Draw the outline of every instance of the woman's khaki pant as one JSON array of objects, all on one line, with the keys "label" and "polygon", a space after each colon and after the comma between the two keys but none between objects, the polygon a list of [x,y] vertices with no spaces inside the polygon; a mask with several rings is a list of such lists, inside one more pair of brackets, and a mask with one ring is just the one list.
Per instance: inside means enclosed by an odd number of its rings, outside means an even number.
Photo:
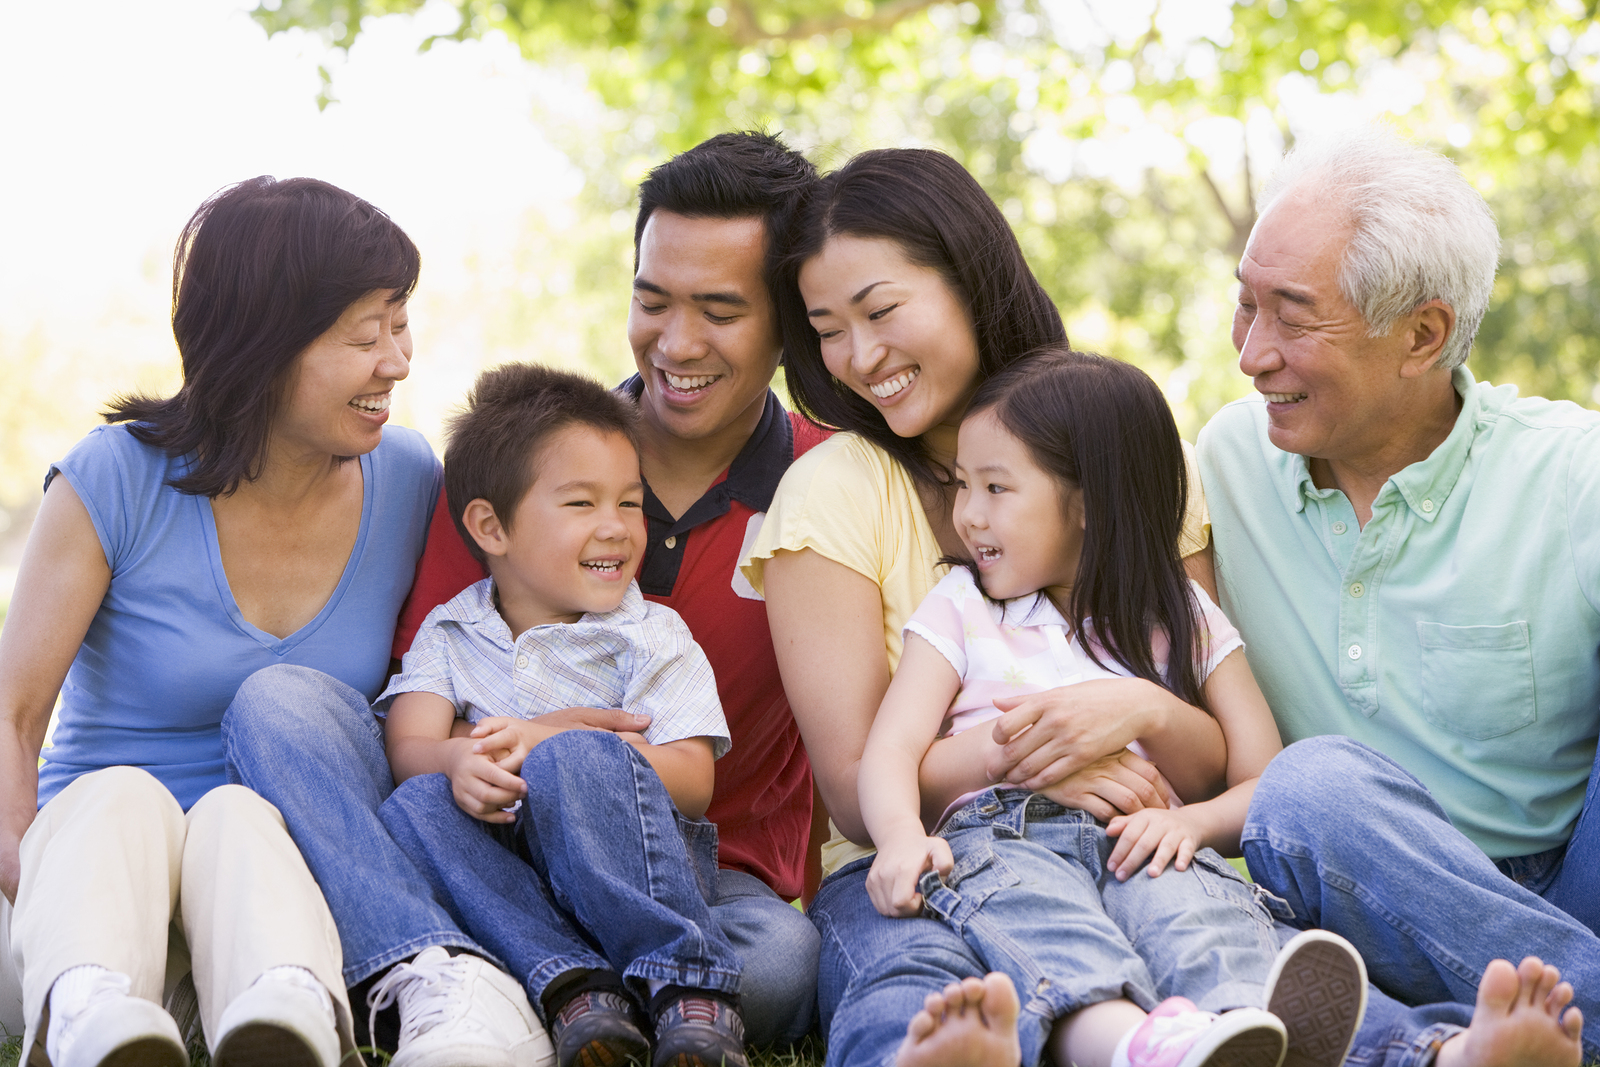
[{"label": "woman's khaki pant", "polygon": [[340,941],[328,908],[274,806],[240,785],[226,785],[210,791],[185,814],[169,791],[152,775],[136,768],[113,767],[79,777],[41,809],[21,844],[21,877],[15,909],[9,916],[10,950],[20,981],[28,1065],[43,1065],[47,996],[57,977],[72,967],[92,963],[131,977],[131,993],[157,1003],[191,966],[207,1046],[214,1046],[222,1010],[269,968],[286,964],[310,970],[333,995],[345,1053],[353,1048],[348,1000],[342,978]]}]

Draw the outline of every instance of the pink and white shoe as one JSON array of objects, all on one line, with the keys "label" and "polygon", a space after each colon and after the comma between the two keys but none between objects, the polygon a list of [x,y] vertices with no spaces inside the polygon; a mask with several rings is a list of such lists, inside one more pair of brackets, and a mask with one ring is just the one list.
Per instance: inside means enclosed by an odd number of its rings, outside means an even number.
[{"label": "pink and white shoe", "polygon": [[1240,1008],[1220,1015],[1201,1010],[1187,998],[1173,997],[1162,1002],[1119,1044],[1112,1062],[1114,1067],[1279,1067],[1286,1049],[1286,1031],[1282,1022],[1270,1013],[1256,1008]]}]

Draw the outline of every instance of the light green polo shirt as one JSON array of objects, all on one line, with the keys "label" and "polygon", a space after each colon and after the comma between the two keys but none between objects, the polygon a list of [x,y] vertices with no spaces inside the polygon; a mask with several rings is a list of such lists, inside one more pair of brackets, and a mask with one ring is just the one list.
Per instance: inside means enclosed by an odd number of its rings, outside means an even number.
[{"label": "light green polo shirt", "polygon": [[1400,471],[1381,488],[1364,530],[1343,492],[1314,486],[1305,457],[1283,452],[1269,442],[1266,408],[1259,395],[1226,406],[1198,438],[1201,473],[1210,512],[1222,606],[1244,635],[1248,659],[1288,742],[1322,734],[1344,734],[1387,754],[1423,782],[1460,829],[1494,859],[1539,852],[1566,842],[1581,811],[1600,726],[1600,415],[1569,403],[1517,397],[1516,388],[1478,383],[1461,367],[1452,380],[1464,403],[1451,433],[1431,456]]}]

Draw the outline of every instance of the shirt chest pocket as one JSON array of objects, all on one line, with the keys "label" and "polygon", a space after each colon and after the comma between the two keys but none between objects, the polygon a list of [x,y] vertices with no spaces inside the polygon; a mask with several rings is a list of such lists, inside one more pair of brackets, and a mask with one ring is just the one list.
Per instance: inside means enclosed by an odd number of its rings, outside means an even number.
[{"label": "shirt chest pocket", "polygon": [[1416,624],[1422,651],[1422,714],[1428,721],[1452,733],[1481,741],[1509,734],[1536,721],[1534,674],[1528,625],[1524,620],[1496,625],[1457,626],[1419,620]]}]

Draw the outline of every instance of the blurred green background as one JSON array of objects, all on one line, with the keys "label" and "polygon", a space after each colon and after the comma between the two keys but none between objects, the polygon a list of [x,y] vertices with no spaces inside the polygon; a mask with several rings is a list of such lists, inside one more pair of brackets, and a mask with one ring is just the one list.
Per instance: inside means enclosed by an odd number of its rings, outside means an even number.
[{"label": "blurred green background", "polygon": [[[177,363],[165,322],[167,257],[184,214],[222,181],[297,169],[339,182],[354,158],[387,164],[380,179],[352,169],[348,185],[396,215],[423,247],[425,269],[415,306],[420,358],[396,405],[397,419],[431,434],[479,368],[514,357],[553,361],[617,379],[631,366],[625,339],[634,186],[650,166],[720,130],[760,126],[779,131],[827,170],[865,148],[909,144],[942,148],[960,159],[1004,208],[1038,276],[1059,303],[1075,344],[1138,362],[1161,383],[1189,437],[1219,405],[1247,391],[1228,341],[1235,265],[1254,217],[1254,193],[1288,145],[1340,124],[1382,120],[1456,159],[1496,212],[1504,242],[1499,281],[1470,364],[1479,377],[1591,406],[1600,401],[1597,92],[1600,87],[1600,36],[1594,2],[1299,0],[842,0],[266,0],[258,6],[220,3],[228,44],[298,72],[284,84],[308,130],[345,122],[323,156],[255,159],[163,211],[161,238],[140,251],[132,283],[98,290],[65,317],[0,305],[0,523],[0,568],[13,567],[44,468],[87,428],[112,392],[174,387]],[[147,165],[177,181],[207,161],[204,129]],[[493,71],[483,96],[449,97],[466,56]],[[175,101],[228,91],[218,76],[178,83]],[[233,62],[207,39],[188,53],[213,65]],[[382,89],[368,71],[381,53],[392,70]],[[475,151],[519,152],[514,165]],[[29,101],[9,96],[10,123]],[[25,34],[0,49],[38,46]]]}]

